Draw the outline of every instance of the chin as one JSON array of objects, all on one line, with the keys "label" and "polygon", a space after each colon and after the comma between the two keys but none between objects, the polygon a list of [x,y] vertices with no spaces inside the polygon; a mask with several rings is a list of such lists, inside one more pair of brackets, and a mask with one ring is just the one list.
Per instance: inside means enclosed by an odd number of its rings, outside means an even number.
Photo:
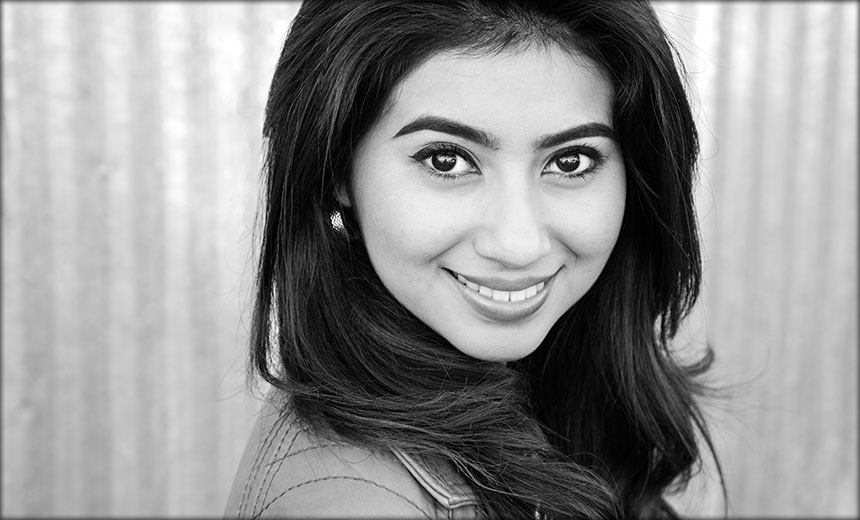
[{"label": "chin", "polygon": [[500,338],[496,341],[489,342],[486,337],[480,338],[461,339],[460,341],[451,341],[452,345],[461,352],[473,358],[485,361],[505,363],[519,360],[533,353],[542,344],[545,334],[538,340],[531,338],[527,340],[517,339],[511,339],[509,334],[505,339]]}]

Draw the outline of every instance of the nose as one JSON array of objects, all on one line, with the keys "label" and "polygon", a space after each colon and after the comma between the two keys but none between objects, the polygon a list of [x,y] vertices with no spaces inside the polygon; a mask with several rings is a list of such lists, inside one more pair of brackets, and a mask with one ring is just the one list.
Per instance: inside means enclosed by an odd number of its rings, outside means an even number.
[{"label": "nose", "polygon": [[496,262],[506,269],[522,269],[534,263],[549,253],[551,244],[539,197],[535,190],[526,184],[518,183],[510,183],[500,186],[491,192],[486,202],[483,225],[475,236],[474,247],[478,255]]}]

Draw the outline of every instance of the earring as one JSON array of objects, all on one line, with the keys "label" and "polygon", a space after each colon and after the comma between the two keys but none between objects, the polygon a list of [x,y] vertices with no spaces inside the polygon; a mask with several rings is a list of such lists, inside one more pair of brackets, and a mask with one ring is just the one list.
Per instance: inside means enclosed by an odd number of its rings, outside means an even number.
[{"label": "earring", "polygon": [[346,231],[341,213],[339,210],[334,210],[330,215],[330,220],[332,228],[338,233],[342,235],[346,236]]}]

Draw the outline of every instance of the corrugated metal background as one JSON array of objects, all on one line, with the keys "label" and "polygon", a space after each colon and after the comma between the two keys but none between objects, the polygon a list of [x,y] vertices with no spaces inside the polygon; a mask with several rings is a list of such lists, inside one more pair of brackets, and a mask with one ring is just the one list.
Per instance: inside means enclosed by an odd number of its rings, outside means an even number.
[{"label": "corrugated metal background", "polygon": [[[2,165],[3,515],[219,515],[257,405],[243,390],[249,290],[253,280],[250,232],[255,214],[263,103],[279,49],[297,3],[2,3],[3,84]],[[703,140],[703,178],[698,197],[706,250],[706,293],[686,333],[693,345],[708,339],[719,354],[714,380],[734,385],[731,399],[710,404],[729,487],[731,515],[857,515],[857,197],[857,3],[711,3],[658,3],[658,10],[683,51],[693,81]],[[690,492],[682,502],[689,511],[711,514],[721,509],[712,484]]]}]

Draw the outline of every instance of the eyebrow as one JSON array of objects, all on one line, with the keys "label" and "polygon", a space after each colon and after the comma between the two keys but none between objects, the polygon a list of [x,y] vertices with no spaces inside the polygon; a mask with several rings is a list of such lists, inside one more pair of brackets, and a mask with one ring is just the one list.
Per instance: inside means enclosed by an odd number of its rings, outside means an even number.
[{"label": "eyebrow", "polygon": [[550,134],[540,137],[535,144],[535,149],[543,149],[553,147],[571,141],[588,137],[603,137],[615,140],[615,135],[613,129],[606,124],[594,122],[584,124],[575,126],[557,133]]},{"label": "eyebrow", "polygon": [[[412,133],[424,130],[428,130],[456,136],[494,150],[498,150],[500,139],[483,130],[445,117],[430,115],[423,115],[402,127],[393,137],[397,138]],[[535,150],[553,147],[570,141],[588,137],[603,137],[615,139],[614,131],[606,124],[595,122],[591,122],[572,127],[559,132],[545,135],[535,141],[534,146]]]},{"label": "eyebrow", "polygon": [[408,134],[424,130],[428,130],[456,136],[494,150],[499,149],[499,139],[491,135],[485,131],[453,120],[438,116],[428,115],[423,115],[401,128],[393,137],[396,138]]}]

